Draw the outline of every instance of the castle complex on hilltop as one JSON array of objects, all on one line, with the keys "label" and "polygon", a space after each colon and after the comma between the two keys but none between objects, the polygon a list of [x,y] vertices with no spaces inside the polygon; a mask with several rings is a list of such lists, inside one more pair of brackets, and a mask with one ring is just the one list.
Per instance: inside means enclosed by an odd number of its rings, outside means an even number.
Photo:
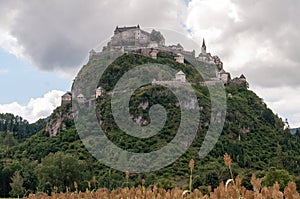
[{"label": "castle complex on hilltop", "polygon": [[[135,26],[129,27],[119,27],[117,26],[115,30],[110,42],[103,48],[103,52],[108,52],[113,53],[117,51],[124,53],[129,53],[133,52],[138,53],[155,58],[158,52],[164,50],[166,51],[175,50],[179,52],[184,55],[187,55],[195,57],[195,51],[189,52],[191,51],[185,51],[183,47],[180,44],[168,46],[165,45],[165,39],[162,34],[158,31],[152,29],[151,33],[145,31],[141,29],[139,25]],[[102,52],[96,52],[93,48],[89,53],[89,60],[96,60],[102,56]]]},{"label": "castle complex on hilltop", "polygon": [[[201,47],[201,53],[195,58],[195,50],[191,51],[188,51],[183,48],[181,44],[165,46],[165,39],[159,31],[153,30],[149,33],[141,29],[139,25],[136,26],[128,27],[119,27],[117,26],[111,39],[101,52],[96,52],[93,48],[89,53],[89,61],[100,59],[104,53],[113,55],[115,52],[130,53],[135,53],[144,55],[156,59],[159,52],[176,52],[174,58],[178,63],[185,64],[185,56],[192,57],[199,61],[203,62],[207,64],[207,66],[214,65],[216,66],[215,77],[213,77],[209,80],[204,82],[200,82],[200,85],[207,86],[211,86],[216,85],[222,83],[225,85],[243,85],[247,84],[246,79],[244,75],[242,75],[238,78],[231,79],[231,75],[223,69],[223,64],[218,56],[213,56],[206,51],[206,46],[204,38]],[[176,75],[174,80],[174,84],[186,84],[185,74],[180,70]],[[70,93],[66,93],[62,97],[61,105],[70,103],[72,98]],[[100,87],[95,90],[95,94],[93,100],[100,96],[104,94],[104,90]],[[79,104],[88,102],[82,94],[78,94],[76,98]],[[153,83],[159,83],[158,81],[154,80]]]}]

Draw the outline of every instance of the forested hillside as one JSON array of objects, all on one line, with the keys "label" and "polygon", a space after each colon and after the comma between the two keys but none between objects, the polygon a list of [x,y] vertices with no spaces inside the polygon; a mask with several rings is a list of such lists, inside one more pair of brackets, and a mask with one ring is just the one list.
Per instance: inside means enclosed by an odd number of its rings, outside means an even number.
[{"label": "forested hillside", "polygon": [[[159,54],[155,63],[167,64],[178,71],[182,70],[187,76],[187,80],[192,82],[201,110],[201,118],[196,138],[187,152],[172,164],[158,171],[141,174],[129,174],[128,187],[138,186],[143,178],[147,186],[154,185],[168,189],[176,186],[187,189],[189,177],[189,160],[195,159],[193,187],[207,192],[207,184],[216,187],[221,181],[225,181],[231,177],[228,168],[223,163],[223,154],[227,152],[233,159],[233,169],[234,175],[239,174],[242,178],[242,185],[248,188],[252,188],[250,181],[252,173],[256,173],[261,178],[264,185],[272,185],[276,180],[281,182],[281,187],[286,186],[289,180],[295,180],[300,188],[300,171],[300,133],[291,134],[288,130],[283,130],[284,125],[281,119],[273,113],[259,97],[245,86],[226,86],[227,102],[227,111],[225,124],[222,134],[213,150],[203,159],[199,159],[198,153],[209,125],[211,104],[208,89],[198,84],[202,79],[188,62],[182,64],[175,62],[172,56],[167,54]],[[0,129],[3,133],[2,138],[7,137],[11,131],[18,142],[0,148],[0,197],[8,196],[11,189],[9,184],[14,173],[19,170],[24,182],[24,187],[28,193],[37,191],[52,192],[55,186],[56,191],[65,191],[67,185],[71,190],[75,190],[74,180],[79,190],[84,190],[90,186],[94,188],[105,187],[109,189],[128,186],[126,180],[123,173],[107,167],[90,155],[80,140],[74,124],[66,117],[64,128],[55,136],[51,137],[45,129],[45,124],[41,121],[30,126],[21,118],[8,115],[2,116]],[[146,152],[158,149],[170,141],[175,136],[180,111],[176,105],[177,101],[164,86],[147,85],[142,89],[138,89],[132,97],[130,110],[135,119],[141,117],[143,121],[149,122],[148,107],[159,102],[164,103],[170,120],[159,134],[147,139],[140,139],[132,137],[121,131],[113,120],[109,103],[111,99],[111,95],[105,95],[97,99],[97,117],[102,121],[101,126],[106,132],[109,139],[119,146],[130,151],[139,152]],[[128,54],[119,58],[110,65],[99,84],[108,92],[113,88],[118,78],[128,70],[142,63],[154,63],[153,59],[140,55]],[[58,113],[62,115],[71,113],[71,105],[66,105],[56,109],[49,119],[53,121]],[[82,68],[81,73],[93,73],[90,66],[100,64],[96,59]],[[140,105],[148,101],[147,109]]]},{"label": "forested hillside", "polygon": [[8,113],[4,114],[0,113],[0,142],[1,146],[7,145],[11,146],[15,144],[17,142],[21,142],[25,140],[27,138],[43,129],[46,123],[45,119],[41,119],[36,122],[31,124],[26,120],[19,116],[15,116],[12,114]]}]

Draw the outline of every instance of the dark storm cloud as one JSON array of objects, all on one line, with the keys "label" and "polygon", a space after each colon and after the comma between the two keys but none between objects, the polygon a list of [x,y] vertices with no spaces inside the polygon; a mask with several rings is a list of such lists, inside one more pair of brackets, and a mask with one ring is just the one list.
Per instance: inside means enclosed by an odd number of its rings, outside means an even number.
[{"label": "dark storm cloud", "polygon": [[80,0],[76,1],[67,0],[63,1],[56,0],[52,1],[46,1],[33,0],[20,2],[8,6],[10,9],[14,9],[18,12],[10,31],[13,36],[16,37],[20,45],[24,47],[26,56],[30,57],[37,66],[43,70],[68,69],[80,65],[87,55],[89,50],[104,40],[111,36],[116,25],[136,25],[139,23],[143,26],[164,26],[170,24],[176,24],[177,12],[180,4],[179,1],[161,1],[157,0],[153,1],[147,1],[129,0],[121,1],[117,0],[87,1]]}]

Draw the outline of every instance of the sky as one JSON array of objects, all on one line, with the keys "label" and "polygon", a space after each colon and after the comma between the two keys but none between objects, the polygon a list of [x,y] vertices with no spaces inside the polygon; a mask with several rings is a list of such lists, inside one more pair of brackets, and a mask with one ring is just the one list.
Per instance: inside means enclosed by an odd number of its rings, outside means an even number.
[{"label": "sky", "polygon": [[23,1],[15,0],[6,1],[0,0],[0,92],[0,113],[10,112],[21,116],[31,122],[50,115],[53,109],[60,105],[60,96],[71,88],[72,81],[88,56],[89,50],[97,46],[102,41],[110,38],[116,26],[135,25],[139,24],[143,27],[159,27],[180,32],[199,43],[199,49],[194,49],[199,52],[202,38],[206,38],[207,50],[214,55],[218,55],[223,61],[225,70],[230,72],[234,76],[245,75],[250,85],[250,89],[256,92],[272,110],[284,119],[288,118],[291,127],[300,127],[300,24],[299,17],[300,1],[290,0],[266,0],[262,1],[254,0],[124,0],[92,0],[88,1],[80,0],[48,0],[44,1],[34,0]]}]

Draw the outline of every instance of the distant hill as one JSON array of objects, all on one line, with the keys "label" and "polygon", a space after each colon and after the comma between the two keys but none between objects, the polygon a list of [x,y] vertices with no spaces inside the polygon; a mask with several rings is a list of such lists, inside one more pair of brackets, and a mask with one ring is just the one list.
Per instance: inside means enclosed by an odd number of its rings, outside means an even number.
[{"label": "distant hill", "polygon": [[8,113],[2,114],[4,113],[0,113],[0,137],[5,137],[8,132],[12,132],[14,136],[19,142],[23,141],[27,138],[43,129],[46,123],[46,121],[42,119],[41,119],[36,122],[31,124],[26,120],[19,116],[16,116],[12,114]]}]

